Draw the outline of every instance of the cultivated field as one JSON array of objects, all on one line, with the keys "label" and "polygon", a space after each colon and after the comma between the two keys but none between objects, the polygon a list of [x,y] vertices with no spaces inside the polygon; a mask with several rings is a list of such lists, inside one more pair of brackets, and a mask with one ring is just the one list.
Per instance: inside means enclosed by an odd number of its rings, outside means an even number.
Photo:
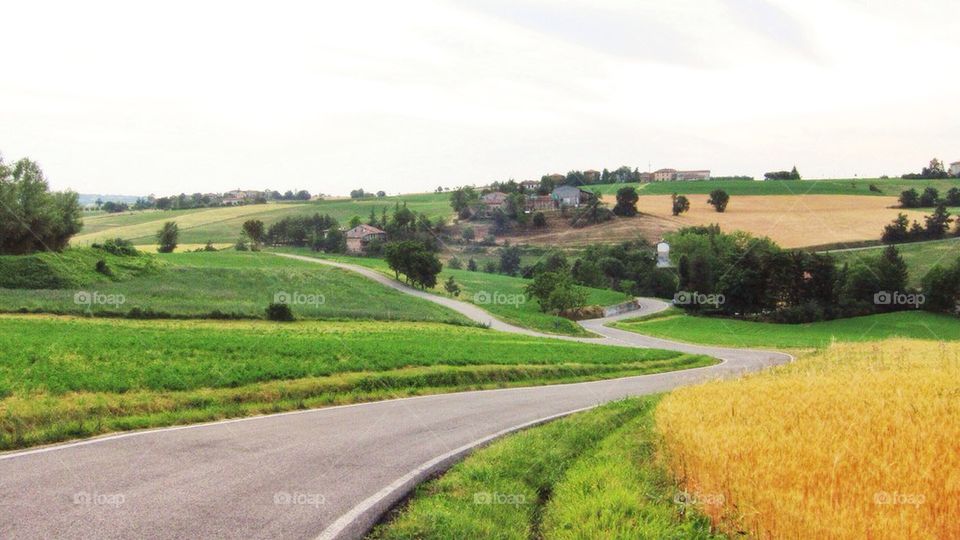
[{"label": "cultivated field", "polygon": [[828,350],[785,367],[735,381],[720,382],[677,390],[663,399],[656,412],[656,426],[664,441],[666,458],[675,475],[703,511],[726,532],[760,538],[960,538],[960,483],[960,455],[955,448],[960,435],[960,344],[888,340],[880,343],[835,345]]},{"label": "cultivated field", "polygon": [[708,365],[714,360],[672,352],[599,346],[498,333],[490,330],[428,323],[381,322],[152,321],[3,314],[0,318],[0,350],[5,351],[0,371],[0,449],[15,448],[116,431],[421,394],[516,385],[534,385],[618,377]]},{"label": "cultivated field", "polygon": [[[707,196],[690,195],[691,211],[675,217],[671,211],[672,204],[670,195],[640,197],[637,207],[642,214],[635,218],[618,218],[607,224],[576,229],[567,227],[551,228],[548,232],[515,237],[516,241],[537,245],[542,244],[575,246],[593,243],[635,239],[640,236],[652,242],[658,241],[667,233],[687,226],[717,224],[725,231],[743,230],[758,236],[768,236],[784,248],[801,247],[879,239],[884,225],[892,221],[901,210],[895,198],[868,196],[830,196],[818,195],[796,196],[786,195],[774,197],[760,196],[732,196],[726,213],[717,213],[707,202]],[[927,211],[911,210],[904,213],[920,222]],[[612,206],[616,201],[612,195],[604,198]]]},{"label": "cultivated field", "polygon": [[[926,180],[906,180],[895,178],[891,179],[834,179],[786,181],[713,180],[682,182],[658,182],[639,184],[606,184],[586,187],[590,190],[599,189],[604,195],[613,195],[621,186],[630,185],[638,188],[640,196],[669,195],[673,193],[689,195],[694,194],[705,195],[716,189],[723,189],[731,195],[781,196],[786,195],[833,195],[898,196],[902,191],[912,188],[922,192],[925,187],[932,186],[944,194],[950,187],[960,187],[960,179]],[[870,184],[874,185],[881,191],[870,191]]]},{"label": "cultivated field", "polygon": [[960,325],[954,317],[922,311],[908,311],[795,325],[753,322],[711,317],[696,317],[674,310],[641,319],[627,319],[614,324],[617,328],[657,337],[686,342],[742,348],[760,347],[767,348],[820,348],[828,346],[833,342],[866,342],[898,337],[920,340],[960,340]]}]

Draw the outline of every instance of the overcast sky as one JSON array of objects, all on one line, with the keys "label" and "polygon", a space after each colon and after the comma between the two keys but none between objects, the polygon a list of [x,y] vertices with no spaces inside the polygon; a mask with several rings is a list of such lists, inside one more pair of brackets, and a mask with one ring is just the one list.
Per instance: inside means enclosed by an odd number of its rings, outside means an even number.
[{"label": "overcast sky", "polygon": [[0,150],[8,162],[26,155],[40,162],[55,189],[71,188],[84,193],[139,194],[274,188],[341,194],[358,187],[397,193],[509,179],[533,179],[547,173],[618,166],[712,169],[715,175],[761,173],[797,165],[807,178],[894,175],[918,169],[935,155],[948,162],[960,160],[960,3],[955,0],[621,0],[432,0],[324,2],[168,2],[0,0],[4,23],[0,36]]}]

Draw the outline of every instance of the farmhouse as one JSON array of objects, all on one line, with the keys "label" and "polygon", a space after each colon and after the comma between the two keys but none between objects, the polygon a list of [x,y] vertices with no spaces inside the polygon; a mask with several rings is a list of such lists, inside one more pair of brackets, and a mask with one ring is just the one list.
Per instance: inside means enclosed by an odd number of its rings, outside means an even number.
[{"label": "farmhouse", "polygon": [[956,177],[960,177],[960,162],[955,162],[950,164],[949,171],[951,175]]},{"label": "farmhouse", "polygon": [[551,195],[556,204],[562,206],[569,206],[578,207],[582,204],[586,204],[594,199],[593,193],[586,191],[574,186],[566,186],[555,187]]},{"label": "farmhouse", "polygon": [[527,196],[525,199],[525,211],[532,211],[551,210],[555,208],[554,198],[550,195],[542,196],[533,195],[535,196]]},{"label": "farmhouse", "polygon": [[524,192],[532,193],[537,191],[540,186],[540,182],[535,180],[525,180],[520,183],[520,186]]},{"label": "farmhouse", "polygon": [[[684,171],[666,168],[655,171],[652,176],[652,180],[657,182],[666,181],[681,181],[704,180],[709,180],[711,176],[711,170],[688,170]],[[641,181],[645,178],[641,175]]]},{"label": "farmhouse", "polygon": [[351,253],[360,253],[364,252],[371,241],[385,241],[387,237],[387,233],[378,228],[366,224],[362,224],[346,232],[347,251]]},{"label": "farmhouse", "polygon": [[507,203],[508,195],[502,192],[491,192],[481,196],[481,201],[485,206],[488,212],[492,212],[496,209],[504,209]]}]

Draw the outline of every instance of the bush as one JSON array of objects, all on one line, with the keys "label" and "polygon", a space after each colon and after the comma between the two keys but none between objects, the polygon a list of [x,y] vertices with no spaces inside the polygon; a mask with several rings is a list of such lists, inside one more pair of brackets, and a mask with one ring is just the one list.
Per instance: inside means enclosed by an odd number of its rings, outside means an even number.
[{"label": "bush", "polygon": [[100,249],[117,256],[136,256],[140,254],[130,241],[121,238],[107,239],[103,244],[93,244],[92,247],[96,249]]},{"label": "bush", "polygon": [[249,251],[249,248],[247,242],[242,239],[238,240],[234,246],[235,251]]},{"label": "bush", "polygon": [[95,266],[95,270],[99,273],[109,277],[113,276],[112,270],[109,267],[105,260],[100,259],[96,262]]},{"label": "bush", "polygon": [[727,207],[730,197],[728,193],[721,189],[716,189],[711,192],[707,203],[713,206],[718,213],[723,213]]},{"label": "bush", "polygon": [[265,311],[267,319],[272,321],[285,322],[289,322],[294,321],[294,316],[289,305],[281,303],[270,303]]},{"label": "bush", "polygon": [[463,263],[458,257],[454,256],[448,260],[447,264],[448,268],[455,270],[459,270],[463,268]]},{"label": "bush", "polygon": [[545,214],[542,212],[536,212],[533,217],[533,225],[538,228],[546,227],[547,222]]}]

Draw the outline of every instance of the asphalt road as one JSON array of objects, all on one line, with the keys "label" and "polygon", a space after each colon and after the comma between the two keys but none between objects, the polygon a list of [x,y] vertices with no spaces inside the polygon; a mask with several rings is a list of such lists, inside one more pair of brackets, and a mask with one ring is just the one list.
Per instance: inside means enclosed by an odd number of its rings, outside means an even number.
[{"label": "asphalt road", "polygon": [[[618,346],[657,348],[712,355],[724,361],[716,366],[678,372],[576,384],[459,393],[402,399],[130,433],[0,455],[0,538],[358,538],[419,481],[446,467],[480,444],[512,431],[622,397],[654,393],[713,378],[733,376],[791,360],[782,353],[705,347],[671,342],[604,327],[613,318],[584,322],[584,326],[604,338],[559,338]],[[305,258],[355,271],[385,285],[446,306],[501,331],[541,335],[497,321],[476,306],[414,290],[366,268]],[[619,317],[655,312],[667,307],[661,300],[642,299],[642,310]]]}]

